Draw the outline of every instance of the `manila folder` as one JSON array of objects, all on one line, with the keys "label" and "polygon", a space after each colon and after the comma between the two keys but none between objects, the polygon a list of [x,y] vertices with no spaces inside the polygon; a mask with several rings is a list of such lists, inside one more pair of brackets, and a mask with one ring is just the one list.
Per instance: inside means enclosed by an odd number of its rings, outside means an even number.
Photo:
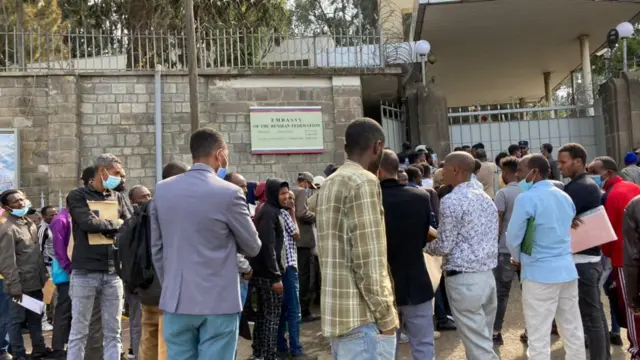
[{"label": "manila folder", "polygon": [[[118,201],[88,201],[89,208],[93,215],[103,220],[116,220],[119,218],[118,213]],[[88,236],[88,241],[90,245],[113,245],[113,239],[108,238],[103,235],[99,233],[89,233]]]}]

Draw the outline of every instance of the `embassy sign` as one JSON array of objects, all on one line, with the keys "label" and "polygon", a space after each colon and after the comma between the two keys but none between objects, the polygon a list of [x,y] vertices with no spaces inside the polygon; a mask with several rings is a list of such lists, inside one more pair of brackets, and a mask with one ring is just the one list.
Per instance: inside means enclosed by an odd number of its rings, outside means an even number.
[{"label": "embassy sign", "polygon": [[322,119],[322,111],[320,106],[311,106],[307,107],[250,107],[251,147],[252,154],[314,154],[324,152],[323,126]]}]

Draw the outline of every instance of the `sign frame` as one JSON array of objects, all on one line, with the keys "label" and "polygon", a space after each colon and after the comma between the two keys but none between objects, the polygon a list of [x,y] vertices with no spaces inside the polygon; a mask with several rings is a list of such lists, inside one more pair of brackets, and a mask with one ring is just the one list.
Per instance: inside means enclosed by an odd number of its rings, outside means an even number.
[{"label": "sign frame", "polygon": [[[324,125],[322,117],[322,106],[251,106],[249,110],[251,138],[251,155],[282,155],[305,154],[320,154],[325,152],[324,137]],[[256,149],[255,146],[253,128],[255,124],[254,123],[253,114],[260,113],[313,113],[319,117],[313,120],[319,122],[320,128],[320,132],[319,136],[322,143],[322,147],[297,148],[297,147],[270,148]]]},{"label": "sign frame", "polygon": [[[13,137],[14,145],[15,145],[14,154],[15,167],[14,172],[14,189],[20,189],[20,175],[21,162],[20,151],[21,147],[20,141],[19,132],[17,128],[0,128],[0,136],[8,135]],[[5,191],[0,188],[0,192]]]}]

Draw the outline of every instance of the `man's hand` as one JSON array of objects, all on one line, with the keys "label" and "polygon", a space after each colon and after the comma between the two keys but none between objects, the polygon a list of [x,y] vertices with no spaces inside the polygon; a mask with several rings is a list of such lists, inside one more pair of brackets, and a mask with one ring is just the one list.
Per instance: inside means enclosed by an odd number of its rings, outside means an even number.
[{"label": "man's hand", "polygon": [[11,291],[10,294],[13,299],[18,302],[21,302],[22,300],[23,294],[21,290],[13,290],[15,291]]},{"label": "man's hand", "polygon": [[511,265],[519,269],[521,266],[521,264],[517,262],[512,258],[510,260]]},{"label": "man's hand", "polygon": [[124,223],[125,222],[121,219],[115,219],[117,220],[113,220],[114,225],[116,228],[120,228]]},{"label": "man's hand", "polygon": [[577,217],[575,217],[572,221],[571,228],[575,230],[576,229],[581,225],[584,223],[583,220]]},{"label": "man's hand", "polygon": [[251,270],[248,272],[243,274],[243,279],[248,281],[252,279],[252,275],[253,271]]},{"label": "man's hand", "polygon": [[282,282],[278,282],[273,284],[272,283],[271,289],[275,292],[279,294],[280,294],[284,291]]},{"label": "man's hand", "polygon": [[397,328],[393,328],[385,331],[381,331],[380,334],[386,336],[395,336],[397,332]]},{"label": "man's hand", "polygon": [[287,209],[287,210],[290,216],[295,219],[295,206],[293,206]]}]

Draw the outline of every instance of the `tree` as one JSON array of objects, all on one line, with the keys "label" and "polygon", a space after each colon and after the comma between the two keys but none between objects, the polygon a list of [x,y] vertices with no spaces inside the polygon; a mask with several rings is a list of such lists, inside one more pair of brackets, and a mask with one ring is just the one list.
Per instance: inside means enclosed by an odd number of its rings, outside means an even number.
[{"label": "tree", "polygon": [[[19,34],[16,29],[16,1],[8,0],[0,0],[1,11],[0,16],[0,23],[4,25],[4,29],[0,29],[0,63],[0,68],[6,68],[18,65],[19,59],[22,53],[26,64],[37,62],[48,62],[56,60],[64,60],[67,56],[66,48],[63,43],[61,33],[67,30],[67,24],[63,21],[62,16],[57,0],[44,0],[24,3],[24,25],[23,33]],[[19,36],[23,36],[22,50],[16,49],[21,41],[16,41]]]}]

